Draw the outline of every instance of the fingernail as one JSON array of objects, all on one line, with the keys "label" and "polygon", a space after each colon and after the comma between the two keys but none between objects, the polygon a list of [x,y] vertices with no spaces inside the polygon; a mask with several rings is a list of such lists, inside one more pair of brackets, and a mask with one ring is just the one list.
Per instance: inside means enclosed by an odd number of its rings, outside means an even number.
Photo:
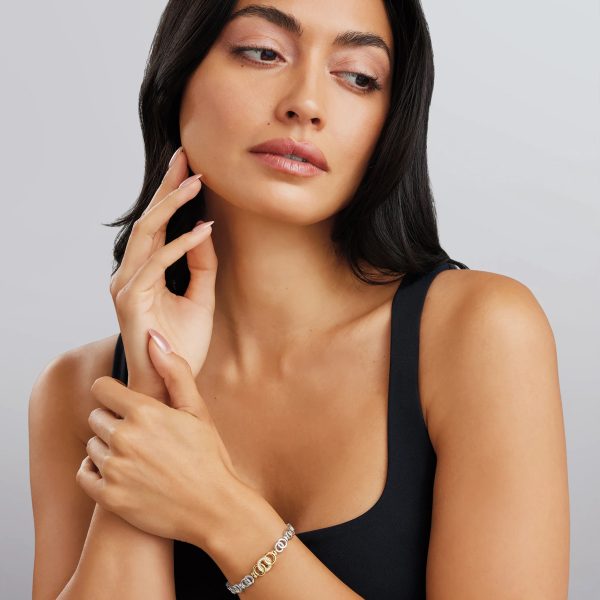
[{"label": "fingernail", "polygon": [[155,342],[161,351],[165,353],[172,353],[172,348],[168,342],[160,333],[153,329],[149,329],[148,332]]},{"label": "fingernail", "polygon": [[171,158],[168,164],[169,169],[170,168],[174,162],[177,157],[179,153],[182,149],[182,146],[180,146],[174,153]]},{"label": "fingernail", "polygon": [[182,182],[179,186],[179,188],[181,188],[191,184],[192,183],[200,179],[203,176],[200,174],[195,174],[197,175],[193,175]]},{"label": "fingernail", "polygon": [[199,221],[193,229],[192,231],[203,230],[208,228],[212,226],[212,224],[216,221],[213,221],[215,220],[207,222]]}]

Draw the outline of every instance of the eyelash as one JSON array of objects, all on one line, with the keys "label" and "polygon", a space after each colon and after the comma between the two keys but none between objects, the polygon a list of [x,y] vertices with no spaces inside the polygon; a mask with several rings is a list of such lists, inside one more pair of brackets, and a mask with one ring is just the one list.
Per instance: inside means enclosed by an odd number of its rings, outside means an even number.
[{"label": "eyelash", "polygon": [[[239,56],[255,64],[267,64],[249,58],[243,54],[245,51],[252,50],[264,50],[272,52],[280,56],[278,52],[271,48],[260,46],[238,46],[232,45],[230,46],[232,54]],[[357,75],[368,79],[368,87],[364,88],[352,86],[361,93],[366,94],[382,89],[381,84],[377,82],[378,77],[371,77],[365,74],[357,72],[342,72],[344,73],[348,73],[352,75]]]}]

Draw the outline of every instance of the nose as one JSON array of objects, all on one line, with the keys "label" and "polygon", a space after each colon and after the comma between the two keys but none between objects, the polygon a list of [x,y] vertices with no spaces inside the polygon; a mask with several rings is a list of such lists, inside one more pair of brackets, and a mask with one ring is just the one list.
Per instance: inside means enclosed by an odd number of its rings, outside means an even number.
[{"label": "nose", "polygon": [[276,116],[281,122],[291,124],[295,123],[302,126],[308,125],[316,129],[322,129],[325,124],[325,117],[322,98],[323,92],[322,84],[318,80],[318,69],[309,66],[305,69],[297,67],[297,73],[283,79],[285,93],[276,108]]}]

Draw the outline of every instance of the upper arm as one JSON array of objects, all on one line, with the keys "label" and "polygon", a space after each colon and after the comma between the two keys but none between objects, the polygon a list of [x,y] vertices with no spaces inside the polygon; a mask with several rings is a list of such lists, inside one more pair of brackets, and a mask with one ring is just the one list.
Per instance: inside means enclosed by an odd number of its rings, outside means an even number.
[{"label": "upper arm", "polygon": [[557,600],[567,598],[569,559],[569,507],[565,440],[554,336],[544,312],[528,288],[511,278],[489,274],[482,276],[470,273],[469,292],[453,313],[453,317],[440,331],[435,393],[428,413],[428,426],[437,456],[431,533],[427,570],[427,587],[429,600],[462,599],[500,599]]},{"label": "upper arm", "polygon": [[95,504],[83,491],[76,481],[75,476],[83,459],[87,456],[82,424],[91,410],[89,390],[94,379],[110,373],[110,350],[116,340],[115,336],[63,354],[51,361],[39,375],[32,388],[29,403],[29,457],[31,493],[35,532],[35,552],[33,582],[33,598],[46,599],[56,597],[70,579],[78,564]]}]

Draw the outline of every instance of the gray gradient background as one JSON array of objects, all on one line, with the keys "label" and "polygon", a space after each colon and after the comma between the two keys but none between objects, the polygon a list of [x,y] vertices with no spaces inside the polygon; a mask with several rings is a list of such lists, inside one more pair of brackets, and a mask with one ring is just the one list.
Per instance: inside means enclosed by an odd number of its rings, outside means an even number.
[{"label": "gray gradient background", "polygon": [[[549,317],[557,343],[568,452],[571,505],[571,599],[593,599],[600,588],[599,565],[599,376],[600,156],[598,44],[600,13],[598,0],[481,2],[473,0],[423,0],[435,50],[436,80],[430,120],[429,157],[442,243],[451,256],[476,269],[499,273],[518,279],[531,289]],[[100,225],[120,215],[137,197],[143,174],[143,149],[137,114],[137,97],[149,46],[165,2],[157,0],[94,3],[69,0],[58,2],[0,3],[2,209],[6,211],[2,234],[2,371],[0,565],[0,595],[10,600],[30,596],[34,541],[28,470],[27,406],[32,383],[46,364],[63,351],[117,332],[117,323],[108,289],[114,229]]]}]

